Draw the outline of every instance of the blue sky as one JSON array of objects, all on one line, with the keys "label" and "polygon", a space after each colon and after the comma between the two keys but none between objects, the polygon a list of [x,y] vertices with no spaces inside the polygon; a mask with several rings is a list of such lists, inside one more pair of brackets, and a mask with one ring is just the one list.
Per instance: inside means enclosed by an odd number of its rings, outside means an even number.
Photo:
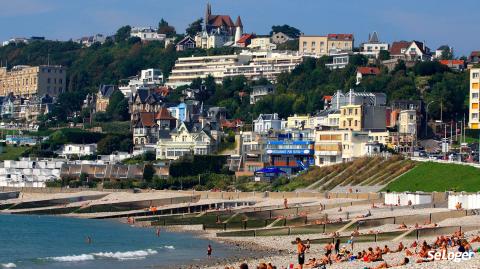
[{"label": "blue sky", "polygon": [[[479,19],[478,11],[479,5],[478,0],[462,0],[458,1],[444,0],[364,0],[242,0],[210,0],[213,14],[228,14],[235,20],[237,14],[241,16],[246,31],[261,34],[268,33],[272,25],[285,23],[297,27],[306,34],[355,33],[356,45],[367,39],[369,31],[378,31],[380,39],[390,42],[396,40],[425,40],[430,48],[434,49],[443,44],[448,44],[454,47],[456,55],[467,55],[473,50],[480,50],[480,36],[478,31]],[[206,1],[202,0],[0,0],[0,41],[16,36],[44,36],[50,39],[66,40],[96,33],[113,34],[121,25],[155,26],[162,17],[177,28],[177,32],[183,32],[187,25],[204,14]]]}]

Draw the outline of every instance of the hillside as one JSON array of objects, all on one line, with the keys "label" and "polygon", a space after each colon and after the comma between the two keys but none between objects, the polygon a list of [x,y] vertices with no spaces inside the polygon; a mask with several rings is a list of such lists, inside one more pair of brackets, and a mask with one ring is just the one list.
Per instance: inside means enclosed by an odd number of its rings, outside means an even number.
[{"label": "hillside", "polygon": [[437,191],[441,192],[451,190],[458,191],[475,192],[480,191],[480,169],[471,166],[454,164],[446,164],[430,162],[426,162],[424,163],[418,163],[414,168],[386,186],[383,190],[396,191],[424,191],[428,192]]}]

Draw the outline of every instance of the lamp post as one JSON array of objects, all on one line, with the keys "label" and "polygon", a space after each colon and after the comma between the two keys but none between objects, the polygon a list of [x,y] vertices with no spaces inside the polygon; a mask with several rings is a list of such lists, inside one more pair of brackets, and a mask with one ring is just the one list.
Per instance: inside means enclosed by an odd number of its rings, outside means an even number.
[{"label": "lamp post", "polygon": [[428,109],[429,105],[435,102],[434,100],[432,101],[431,101],[427,104],[426,109],[426,114],[425,129],[425,137],[429,136],[428,135]]}]

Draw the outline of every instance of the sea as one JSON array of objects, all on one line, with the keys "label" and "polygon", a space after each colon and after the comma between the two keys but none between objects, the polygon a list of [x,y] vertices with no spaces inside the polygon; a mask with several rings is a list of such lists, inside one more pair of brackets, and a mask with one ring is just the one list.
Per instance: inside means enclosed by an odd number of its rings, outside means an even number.
[{"label": "sea", "polygon": [[[208,258],[206,254],[208,245],[213,247],[213,260],[236,257],[247,257],[248,253],[235,247],[199,238],[192,234],[161,231],[158,237],[154,228],[143,228],[135,227],[113,220],[95,220],[50,216],[18,215],[0,215],[0,268],[29,268],[40,269],[47,268],[52,269],[59,268],[84,269],[97,268],[114,269],[147,268],[186,268],[190,265],[204,264]],[[91,242],[87,243],[90,237]]]}]

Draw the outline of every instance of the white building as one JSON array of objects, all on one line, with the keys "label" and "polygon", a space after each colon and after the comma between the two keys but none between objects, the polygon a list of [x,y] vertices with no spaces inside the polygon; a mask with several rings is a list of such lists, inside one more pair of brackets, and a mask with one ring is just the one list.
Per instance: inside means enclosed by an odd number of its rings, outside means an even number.
[{"label": "white building", "polygon": [[254,86],[250,95],[250,104],[254,104],[260,100],[264,97],[270,94],[273,94],[275,89],[274,85],[262,85],[260,86]]},{"label": "white building", "polygon": [[143,41],[164,41],[166,37],[166,35],[157,33],[157,29],[156,28],[148,27],[134,27],[131,29],[130,36],[133,37],[137,37],[141,39]]},{"label": "white building", "polygon": [[65,144],[59,152],[59,156],[66,157],[70,157],[74,155],[79,156],[85,156],[92,155],[96,154],[97,150],[97,144]]},{"label": "white building", "polygon": [[248,45],[248,48],[252,49],[269,51],[274,50],[277,48],[276,44],[271,43],[270,37],[257,37],[252,39],[251,38],[251,43],[252,44]]},{"label": "white building", "polygon": [[399,114],[399,122],[398,120],[399,128],[399,133],[402,134],[416,135],[417,129],[417,111],[415,110],[401,110]]},{"label": "white building", "polygon": [[390,44],[379,41],[378,35],[377,32],[374,32],[370,35],[369,33],[369,40],[365,43],[362,44],[360,54],[367,56],[367,57],[378,58],[379,53],[383,50],[388,51],[389,47],[389,45]]},{"label": "white building", "polygon": [[204,128],[199,124],[193,124],[182,122],[179,127],[168,134],[162,135],[161,133],[156,146],[156,159],[164,159],[175,160],[186,155],[208,155],[213,153],[216,149],[216,141],[213,137],[208,129]]},{"label": "white building", "polygon": [[18,161],[11,160],[7,160],[0,164],[0,187],[46,187],[46,182],[53,181],[60,179],[60,174],[62,166],[66,163],[64,160],[52,160],[46,161],[44,160],[38,161],[25,158]]},{"label": "white building", "polygon": [[148,89],[156,87],[163,85],[164,80],[163,79],[163,72],[159,69],[151,68],[149,69],[141,70],[140,75],[133,77],[129,79],[128,84],[119,86],[120,91],[127,97],[129,97],[133,94],[139,89]]},{"label": "white building", "polygon": [[227,77],[233,77],[241,75],[245,76],[248,80],[257,80],[261,78],[265,78],[271,81],[275,81],[277,76],[283,72],[290,72],[303,61],[302,56],[290,53],[266,52],[255,52],[243,51],[239,54],[214,56],[190,57],[178,58],[166,85],[173,87],[190,84],[195,78],[206,78],[208,75],[214,77],[217,83],[222,83],[223,79]]},{"label": "white building", "polygon": [[106,40],[106,36],[105,36],[101,34],[94,34],[96,35],[83,37],[82,38],[75,40],[75,42],[80,44],[85,47],[89,47],[95,43],[99,42],[97,43],[103,44]]},{"label": "white building", "polygon": [[273,113],[275,114],[260,114],[258,118],[257,119],[253,121],[254,125],[254,132],[259,133],[266,133],[270,131],[270,130],[277,131],[281,130],[285,128],[286,122],[285,120],[280,119],[277,113]]},{"label": "white building", "polygon": [[342,69],[346,67],[348,65],[350,56],[351,53],[347,52],[341,52],[337,53],[331,53],[330,56],[332,56],[332,62],[330,63],[325,64],[326,67],[332,70],[337,69]]},{"label": "white building", "polygon": [[367,155],[367,145],[369,142],[369,136],[367,132],[360,132],[348,130],[317,130],[315,133],[315,164],[318,166],[330,165],[350,161],[356,158],[362,157]]}]

